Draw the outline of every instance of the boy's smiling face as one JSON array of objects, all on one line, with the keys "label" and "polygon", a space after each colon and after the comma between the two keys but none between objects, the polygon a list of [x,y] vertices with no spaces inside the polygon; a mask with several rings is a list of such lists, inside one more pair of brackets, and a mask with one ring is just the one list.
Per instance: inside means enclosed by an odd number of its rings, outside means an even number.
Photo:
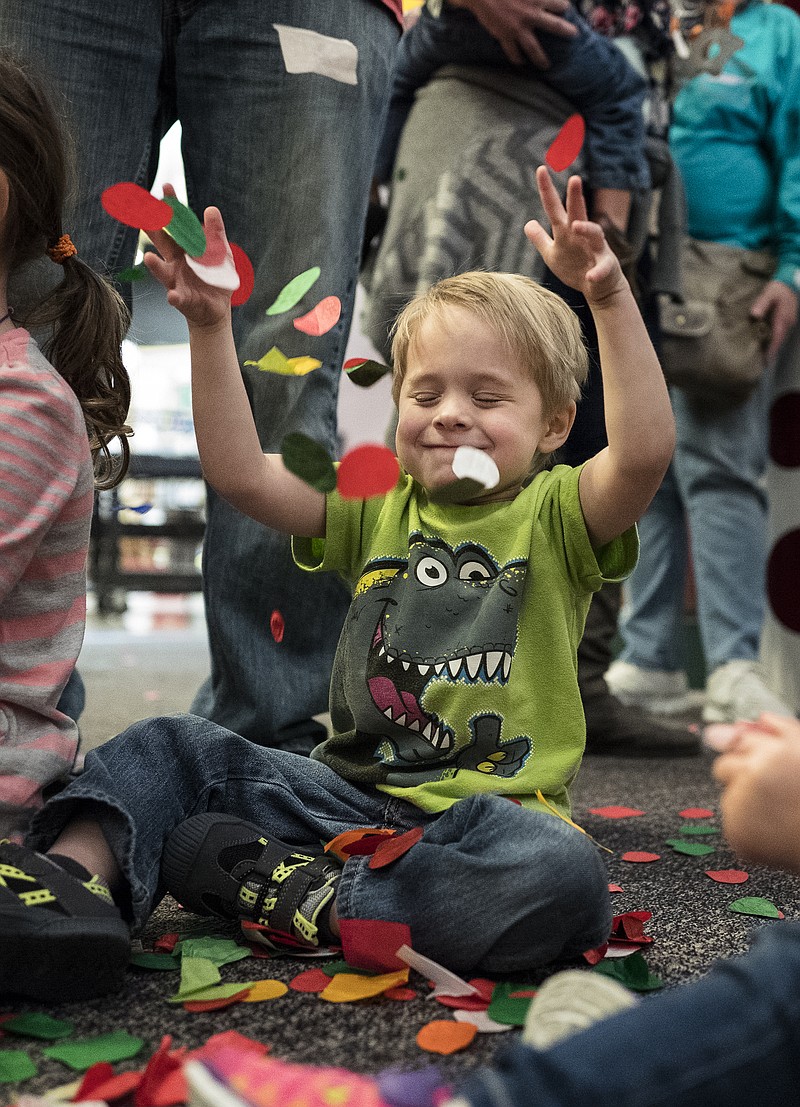
[{"label": "boy's smiling face", "polygon": [[456,448],[467,445],[488,453],[499,469],[500,483],[481,498],[481,502],[514,498],[530,473],[536,452],[552,452],[566,437],[566,432],[554,434],[550,420],[543,416],[541,392],[529,373],[485,322],[462,307],[448,306],[440,317],[430,317],[422,324],[408,352],[407,365],[398,400],[399,417],[396,439],[397,456],[407,472],[429,491],[439,490],[456,479],[451,466]]}]

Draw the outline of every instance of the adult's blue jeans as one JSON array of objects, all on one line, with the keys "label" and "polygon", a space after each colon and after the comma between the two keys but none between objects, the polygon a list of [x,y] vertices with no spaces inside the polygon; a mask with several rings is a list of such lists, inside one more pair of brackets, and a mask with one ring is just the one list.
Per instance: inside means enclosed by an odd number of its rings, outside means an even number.
[{"label": "adult's blue jeans", "polygon": [[622,627],[624,646],[620,657],[646,670],[682,670],[681,633],[688,552],[687,529],[691,536],[691,553],[696,583],[698,624],[708,672],[733,659],[756,659],[766,607],[766,551],[767,504],[764,479],[767,456],[767,428],[770,381],[766,374],[756,391],[744,404],[713,412],[674,387],[671,394],[677,429],[677,444],[673,461],[662,485],[639,524],[641,547],[639,563],[627,583],[628,597]]},{"label": "adult's blue jeans", "polygon": [[[230,238],[246,251],[255,268],[255,290],[247,304],[234,309],[234,328],[240,360],[257,360],[275,344],[288,356],[311,354],[324,366],[303,378],[280,377],[248,367],[243,371],[263,449],[277,452],[286,434],[300,430],[333,451],[337,448],[336,400],[357,278],[362,232],[375,153],[383,124],[400,26],[380,0],[48,0],[4,0],[0,7],[0,42],[29,54],[64,89],[76,138],[80,175],[76,209],[67,225],[82,256],[103,272],[115,273],[133,262],[138,232],[114,221],[101,210],[100,191],[119,180],[133,180],[149,188],[156,170],[160,139],[176,118],[182,123],[182,149],[190,206],[199,213],[210,203],[221,208]],[[332,657],[350,596],[334,575],[312,578],[293,566],[287,539],[242,516],[209,490],[203,569],[212,676],[196,697],[195,710],[256,741],[309,751],[316,741],[309,716],[325,710]],[[358,54],[355,85],[317,72],[287,72],[275,24],[301,28],[355,44]],[[344,304],[339,323],[324,337],[307,337],[293,328],[292,317],[332,293]],[[321,267],[320,279],[297,310],[269,317],[264,313],[285,283],[314,264]],[[286,625],[283,640],[277,644],[269,632],[272,611],[280,612]]]},{"label": "adult's blue jeans", "polygon": [[702,981],[677,987],[603,1021],[543,1052],[519,1043],[498,1056],[494,1066],[467,1079],[454,1102],[472,1107],[589,1107],[610,1103],[617,1107],[751,1107],[757,1104],[788,1104],[797,1102],[800,1079],[800,923],[779,923],[761,932],[750,953],[717,964]]},{"label": "adult's blue jeans", "polygon": [[175,826],[190,815],[206,811],[228,812],[252,822],[284,842],[313,850],[345,830],[366,826],[392,827],[402,831],[421,825],[425,833],[409,852],[388,867],[371,871],[368,857],[352,857],[344,864],[337,899],[340,918],[376,919],[408,923],[415,949],[458,971],[512,972],[525,970],[596,947],[607,937],[612,919],[605,867],[595,846],[581,832],[549,813],[524,809],[503,797],[481,794],[465,798],[438,816],[428,815],[401,799],[349,783],[324,764],[297,755],[256,745],[206,720],[188,715],[142,721],[86,756],[85,772],[39,812],[28,842],[36,849],[46,849],[69,820],[76,817],[97,818],[124,876],[125,889],[117,902],[136,930],[141,928],[160,897],[159,871],[164,842]]}]

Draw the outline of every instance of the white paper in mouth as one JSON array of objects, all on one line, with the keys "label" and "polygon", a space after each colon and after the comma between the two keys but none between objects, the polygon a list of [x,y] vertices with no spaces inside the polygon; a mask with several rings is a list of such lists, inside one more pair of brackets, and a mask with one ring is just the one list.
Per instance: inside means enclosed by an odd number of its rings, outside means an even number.
[{"label": "white paper in mouth", "polygon": [[500,478],[498,467],[491,457],[482,450],[469,446],[459,446],[453,456],[452,467],[454,474],[460,479],[468,478],[476,481],[483,485],[486,490],[494,488],[499,482]]},{"label": "white paper in mouth", "polygon": [[222,263],[215,265],[203,265],[198,259],[190,257],[187,253],[185,257],[186,263],[195,274],[208,285],[232,292],[237,290],[241,284],[232,256],[228,256]]},{"label": "white paper in mouth", "polygon": [[284,64],[288,73],[315,73],[351,85],[357,85],[358,49],[352,41],[324,35],[308,29],[276,24],[272,24],[278,33]]}]

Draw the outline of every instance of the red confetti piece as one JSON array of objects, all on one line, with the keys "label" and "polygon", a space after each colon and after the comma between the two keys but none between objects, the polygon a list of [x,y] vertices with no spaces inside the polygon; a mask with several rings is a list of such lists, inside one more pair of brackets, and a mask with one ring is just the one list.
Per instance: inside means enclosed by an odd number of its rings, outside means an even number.
[{"label": "red confetti piece", "polygon": [[342,852],[349,857],[356,856],[369,856],[374,855],[377,850],[386,840],[386,836],[375,834],[370,835],[368,834],[348,844],[342,846]]},{"label": "red confetti piece", "polygon": [[568,168],[576,159],[581,151],[585,135],[585,124],[581,115],[576,113],[568,118],[546,152],[545,161],[556,173]]},{"label": "red confetti piece", "polygon": [[413,989],[403,986],[398,986],[387,990],[383,993],[384,997],[397,1001],[409,1001],[417,998],[417,994]]},{"label": "red confetti piece", "polygon": [[176,932],[163,934],[154,941],[153,946],[154,951],[159,951],[168,953],[172,953],[180,939],[180,935]]},{"label": "red confetti piece", "polygon": [[582,956],[591,966],[595,965],[604,959],[605,956],[608,949],[608,943],[606,942],[600,946],[584,952]]},{"label": "red confetti piece", "polygon": [[112,1064],[105,1062],[98,1062],[91,1066],[85,1073],[78,1090],[72,1102],[92,1101],[103,1102],[112,1102],[130,1094],[139,1086],[142,1078],[142,1072],[132,1071],[115,1074]]},{"label": "red confetti piece", "polygon": [[240,1052],[251,1052],[262,1056],[269,1052],[270,1048],[267,1044],[245,1036],[234,1030],[228,1030],[213,1035],[199,1048],[189,1053],[187,1057],[195,1058],[210,1057],[216,1051],[220,1049],[235,1049]]},{"label": "red confetti piece", "polygon": [[659,854],[642,851],[629,851],[621,855],[621,860],[628,862],[639,863],[644,863],[653,862],[662,858]]},{"label": "red confetti piece", "polygon": [[423,827],[416,827],[391,839],[381,842],[368,864],[371,869],[377,869],[389,865],[411,849],[421,838],[423,834]]},{"label": "red confetti piece", "polygon": [[608,889],[609,893],[623,893],[623,888],[619,885],[615,883],[608,883]]},{"label": "red confetti piece", "polygon": [[283,639],[285,630],[285,623],[282,615],[278,610],[274,610],[271,615],[270,620],[270,631],[276,643],[281,643]]},{"label": "red confetti piece", "polygon": [[333,295],[324,298],[307,313],[293,320],[293,326],[303,333],[313,336],[320,336],[325,334],[333,328],[340,319],[342,307],[340,299]]},{"label": "red confetti piece", "polygon": [[652,913],[648,911],[630,911],[613,917],[610,938],[617,945],[637,945],[652,943],[653,937],[644,934],[644,923],[652,919]]},{"label": "red confetti piece", "polygon": [[357,447],[346,454],[342,459],[337,472],[337,488],[341,496],[346,499],[366,499],[387,493],[396,485],[399,478],[399,464],[395,455],[386,446],[368,444]]},{"label": "red confetti piece", "polygon": [[216,999],[187,1001],[182,1004],[183,1008],[189,1012],[198,1013],[212,1011],[225,1008],[241,1001],[249,992],[250,988],[244,988],[243,990],[232,995]]},{"label": "red confetti piece", "polygon": [[641,810],[624,806],[611,805],[607,806],[594,808],[589,809],[589,813],[601,816],[608,819],[620,819],[630,817],[642,816],[646,813]]},{"label": "red confetti piece", "polygon": [[330,982],[330,978],[322,969],[314,968],[300,973],[289,981],[289,988],[295,991],[303,993],[321,993]]},{"label": "red confetti piece", "polygon": [[246,944],[252,956],[257,959],[272,959],[274,955],[271,950],[264,946],[256,943],[246,942]]},{"label": "red confetti piece", "polygon": [[180,1049],[170,1054],[169,1050],[172,1040],[170,1036],[164,1036],[158,1050],[152,1056],[147,1064],[135,1097],[136,1107],[174,1107],[187,1101],[189,1095],[187,1082],[183,1074],[183,1064],[185,1057],[185,1049]]},{"label": "red confetti piece", "polygon": [[705,875],[717,882],[727,884],[740,884],[746,882],[749,878],[749,874],[742,870],[729,869],[725,870],[706,870]]},{"label": "red confetti piece", "polygon": [[537,990],[532,988],[532,989],[517,990],[508,994],[508,999],[521,999],[532,998],[536,996]]},{"label": "red confetti piece", "polygon": [[173,216],[173,210],[168,204],[154,196],[146,189],[133,182],[120,182],[105,189],[101,195],[101,203],[104,209],[111,217],[128,226],[147,231],[154,231],[162,229],[170,222]]},{"label": "red confetti piece", "polygon": [[362,357],[355,357],[345,361],[343,364],[343,370],[349,370],[365,364],[370,359]]},{"label": "red confetti piece", "polygon": [[341,941],[346,961],[354,967],[378,973],[406,968],[407,964],[396,957],[396,952],[403,944],[413,948],[410,928],[407,924],[382,920],[342,919],[340,921]]},{"label": "red confetti piece", "polygon": [[714,812],[710,809],[698,807],[688,807],[679,812],[679,815],[684,818],[691,819],[698,819],[714,817]]},{"label": "red confetti piece", "polygon": [[488,1009],[491,997],[488,999],[481,995],[450,996],[446,995],[435,995],[433,998],[443,1006],[455,1009],[469,1011],[483,1011]]},{"label": "red confetti piece", "polygon": [[254,286],[254,271],[252,263],[243,249],[235,243],[229,243],[235,267],[240,280],[239,288],[233,292],[231,299],[231,306],[239,306],[247,301],[252,293]]}]

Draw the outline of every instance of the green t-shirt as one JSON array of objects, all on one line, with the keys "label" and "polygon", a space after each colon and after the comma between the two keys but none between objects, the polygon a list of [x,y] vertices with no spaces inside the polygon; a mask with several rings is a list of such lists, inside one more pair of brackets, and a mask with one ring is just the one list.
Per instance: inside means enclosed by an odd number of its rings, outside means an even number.
[{"label": "green t-shirt", "polygon": [[327,497],[326,540],[293,538],[294,558],[303,569],[339,571],[355,588],[335,658],[329,699],[334,733],[311,754],[347,779],[397,795],[429,812],[438,812],[474,792],[502,793],[537,808],[537,789],[563,813],[569,814],[568,789],[578,770],[585,744],[585,724],[577,680],[576,653],[592,593],[607,580],[619,580],[632,570],[639,550],[635,527],[596,554],[590,544],[578,498],[579,469],[561,465],[539,475],[512,501],[476,506],[435,505],[405,473],[391,494],[367,500],[343,500],[335,491]]}]

